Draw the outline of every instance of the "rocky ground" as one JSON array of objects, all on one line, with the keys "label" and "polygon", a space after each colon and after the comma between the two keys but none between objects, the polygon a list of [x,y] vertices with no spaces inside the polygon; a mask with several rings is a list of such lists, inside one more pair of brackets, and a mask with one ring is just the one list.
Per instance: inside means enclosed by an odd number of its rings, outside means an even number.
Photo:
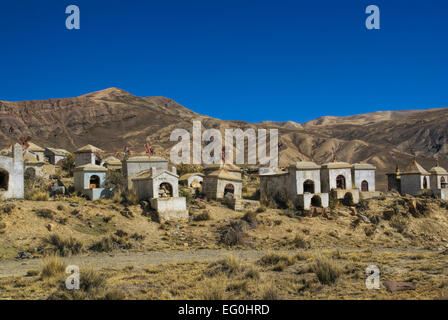
[{"label": "rocky ground", "polygon": [[[338,299],[403,298],[408,299],[447,298],[448,250],[448,202],[429,198],[403,197],[393,194],[383,198],[363,201],[359,205],[350,207],[339,205],[326,212],[301,212],[261,207],[255,212],[236,212],[216,202],[197,201],[190,205],[190,220],[160,224],[143,215],[140,206],[118,203],[111,200],[89,201],[76,197],[68,197],[53,201],[22,201],[5,202],[0,205],[0,297],[6,299],[82,298],[177,299],[226,298]],[[62,288],[66,277],[63,267],[56,268],[48,260],[47,255],[63,256],[59,264],[77,264],[90,277],[83,280],[97,283],[74,294]],[[381,273],[382,287],[378,290],[367,290],[365,269],[372,264],[377,265]],[[411,290],[390,292],[384,285],[386,280],[406,282],[416,287]]]}]

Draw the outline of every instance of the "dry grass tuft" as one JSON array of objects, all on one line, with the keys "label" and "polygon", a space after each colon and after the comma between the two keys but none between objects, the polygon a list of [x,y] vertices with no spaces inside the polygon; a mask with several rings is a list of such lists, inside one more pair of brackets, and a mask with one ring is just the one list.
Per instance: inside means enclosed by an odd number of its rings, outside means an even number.
[{"label": "dry grass tuft", "polygon": [[211,216],[208,210],[205,210],[200,213],[194,216],[193,219],[195,221],[206,221],[211,220]]},{"label": "dry grass tuft", "polygon": [[75,239],[71,237],[67,239],[65,239],[60,236],[56,234],[53,234],[43,240],[44,245],[48,247],[43,249],[44,251],[54,253],[52,254],[57,254],[64,257],[72,255],[81,254],[84,250],[84,244],[79,240]]},{"label": "dry grass tuft", "polygon": [[202,288],[199,293],[199,297],[204,300],[224,300],[225,295],[226,287],[224,283],[218,279],[215,279],[204,282],[204,286]]},{"label": "dry grass tuft", "polygon": [[334,284],[341,274],[341,270],[335,262],[331,259],[324,256],[320,254],[315,255],[315,260],[310,269],[315,273],[319,280],[323,284]]},{"label": "dry grass tuft", "polygon": [[230,246],[245,245],[247,236],[243,229],[243,226],[241,222],[231,222],[230,224],[221,230],[221,234],[220,243]]},{"label": "dry grass tuft", "polygon": [[41,271],[41,278],[44,279],[53,277],[64,273],[66,268],[66,265],[58,256],[54,255],[52,256],[48,256],[48,257],[44,259]]},{"label": "dry grass tuft", "polygon": [[272,301],[275,300],[279,300],[280,298],[278,291],[273,284],[270,284],[263,289],[262,296],[262,300]]},{"label": "dry grass tuft", "polygon": [[49,199],[49,195],[46,191],[38,189],[33,189],[31,190],[27,190],[25,193],[25,198],[26,200],[37,201],[48,201]]}]

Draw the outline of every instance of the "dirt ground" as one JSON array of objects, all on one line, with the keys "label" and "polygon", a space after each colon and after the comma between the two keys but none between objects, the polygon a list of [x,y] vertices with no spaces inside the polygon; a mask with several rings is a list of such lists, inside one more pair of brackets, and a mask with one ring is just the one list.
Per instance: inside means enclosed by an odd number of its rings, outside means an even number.
[{"label": "dirt ground", "polygon": [[[50,201],[13,201],[0,204],[0,299],[36,299],[61,298],[98,299],[108,297],[118,299],[391,299],[431,299],[447,297],[448,253],[448,218],[447,203],[437,199],[391,196],[380,199],[370,200],[351,207],[339,205],[325,213],[300,212],[290,209],[259,208],[256,213],[236,212],[219,203],[198,202],[190,205],[190,220],[161,224],[142,214],[142,209],[137,205],[126,206],[107,200],[90,202],[76,197]],[[45,255],[52,253],[67,255],[60,260],[66,265],[78,265],[83,270],[92,270],[107,279],[100,286],[102,291],[86,292],[79,296],[69,294],[61,287],[67,275],[62,272],[46,278],[41,275],[46,263]],[[381,272],[381,280],[407,281],[417,285],[414,290],[390,292],[382,285],[379,290],[367,290],[365,269],[372,264],[377,265]],[[319,278],[321,265],[330,276],[331,281]],[[44,241],[56,235],[59,242]]]}]

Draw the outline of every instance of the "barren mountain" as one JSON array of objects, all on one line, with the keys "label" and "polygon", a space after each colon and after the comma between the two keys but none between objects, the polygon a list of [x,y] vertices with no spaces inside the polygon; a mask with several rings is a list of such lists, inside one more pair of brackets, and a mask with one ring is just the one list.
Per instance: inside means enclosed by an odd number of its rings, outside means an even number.
[{"label": "barren mountain", "polygon": [[[351,162],[368,162],[377,166],[378,170],[377,176],[379,187],[385,189],[385,172],[394,170],[397,163],[403,169],[412,158],[411,147],[415,150],[418,159],[428,170],[434,163],[433,156],[438,156],[442,165],[448,166],[448,162],[445,158],[448,153],[448,108],[422,110],[384,111],[345,117],[323,117],[301,124],[292,121],[284,122],[273,122],[249,123],[242,121],[225,121],[198,114],[182,106],[170,99],[162,97],[138,97],[119,89],[111,88],[72,98],[14,102],[0,101],[0,136],[5,146],[16,141],[22,136],[31,136],[33,142],[42,146],[60,147],[72,151],[88,143],[95,145],[111,153],[122,150],[124,145],[128,145],[134,153],[144,152],[143,144],[148,141],[156,147],[156,154],[167,156],[171,146],[175,143],[169,141],[170,133],[176,128],[183,128],[191,132],[193,119],[201,120],[204,128],[216,128],[222,131],[226,128],[278,128],[281,142],[280,157],[280,165],[286,165],[293,161],[301,160],[313,160],[319,163],[331,161],[334,157],[339,160]],[[14,132],[10,132],[10,127],[14,128]]]}]

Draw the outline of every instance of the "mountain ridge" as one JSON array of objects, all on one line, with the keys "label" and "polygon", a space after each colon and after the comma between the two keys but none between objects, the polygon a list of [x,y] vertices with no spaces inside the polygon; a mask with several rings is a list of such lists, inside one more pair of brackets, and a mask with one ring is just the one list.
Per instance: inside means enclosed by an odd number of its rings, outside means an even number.
[{"label": "mountain ridge", "polygon": [[[278,128],[281,146],[280,151],[280,165],[285,166],[294,161],[307,160],[323,163],[336,159],[349,162],[369,162],[378,167],[379,183],[384,186],[385,180],[384,173],[395,169],[396,164],[403,168],[413,159],[411,148],[415,149],[415,153],[419,161],[428,169],[435,163],[433,156],[438,156],[442,165],[447,165],[446,156],[448,152],[448,107],[417,110],[382,111],[342,117],[325,116],[301,124],[293,121],[266,121],[255,123],[233,120],[222,120],[199,114],[166,97],[155,96],[149,97],[138,97],[124,90],[112,87],[71,98],[59,98],[10,102],[0,100],[0,136],[3,140],[3,147],[17,141],[20,136],[31,136],[34,143],[44,146],[63,148],[72,151],[89,143],[112,153],[123,150],[124,145],[128,145],[134,153],[144,153],[144,143],[148,141],[155,147],[158,154],[167,157],[170,149],[175,143],[169,140],[171,132],[178,127],[191,131],[193,120],[200,120],[204,128],[217,128],[223,133],[226,128],[256,129],[265,128]],[[14,133],[9,132],[10,127],[14,127]]]}]

